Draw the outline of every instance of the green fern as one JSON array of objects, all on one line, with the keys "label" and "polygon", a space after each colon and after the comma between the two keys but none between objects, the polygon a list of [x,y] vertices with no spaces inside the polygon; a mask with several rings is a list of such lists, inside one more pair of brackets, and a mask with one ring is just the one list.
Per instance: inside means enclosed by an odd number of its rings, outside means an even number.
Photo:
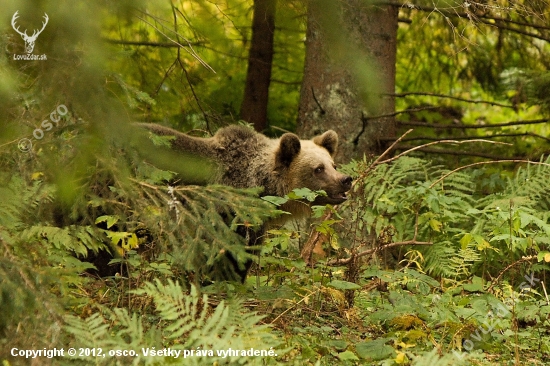
[{"label": "green fern", "polygon": [[452,242],[444,240],[436,243],[430,247],[425,249],[424,254],[425,261],[424,264],[424,270],[428,273],[438,276],[451,277],[455,277],[457,273],[456,260],[458,254]]},{"label": "green fern", "polygon": [[414,248],[424,254],[424,268],[428,273],[456,278],[467,278],[474,274],[481,276],[486,272],[496,272],[493,268],[486,266],[485,263],[500,263],[518,259],[523,255],[536,253],[542,250],[548,250],[550,230],[549,219],[550,167],[542,164],[529,164],[519,169],[513,177],[508,179],[498,192],[482,195],[476,191],[477,184],[476,177],[484,175],[483,170],[462,170],[453,172],[420,159],[402,157],[390,163],[378,166],[369,174],[361,176],[356,186],[357,199],[352,205],[352,217],[359,222],[357,226],[359,231],[353,234],[354,238],[373,236],[379,238],[390,227],[394,229],[393,241],[405,241],[414,237],[418,241],[432,242],[433,246]]},{"label": "green fern", "polygon": [[[116,361],[122,364],[129,363],[151,365],[170,363],[185,365],[201,365],[207,363],[254,365],[262,365],[274,361],[274,357],[254,357],[239,355],[228,356],[217,352],[229,350],[268,350],[279,345],[278,341],[269,331],[269,326],[258,324],[262,317],[245,310],[240,301],[234,301],[227,305],[223,300],[214,308],[210,306],[206,295],[200,295],[195,287],[191,286],[190,293],[186,294],[179,284],[169,281],[165,284],[157,280],[153,283],[145,283],[143,287],[132,292],[137,295],[152,298],[158,316],[157,325],[148,327],[149,321],[136,314],[130,315],[126,309],[101,309],[104,315],[95,314],[86,319],[82,319],[72,316],[68,318],[65,330],[74,338],[73,347],[91,347],[100,348],[105,351],[115,349],[136,350],[136,356],[127,358],[118,357]],[[180,352],[179,357],[155,357],[147,356],[147,350],[168,348]],[[93,361],[100,365],[113,363],[113,359],[76,355],[74,359]],[[201,355],[196,356],[199,349]]]},{"label": "green fern", "polygon": [[[356,183],[356,198],[351,205],[352,215],[357,217],[359,222],[357,226],[359,231],[353,234],[353,238],[375,236],[380,239],[389,228],[393,228],[393,241],[405,241],[414,238],[418,241],[433,242],[433,246],[417,248],[424,254],[426,272],[439,275],[446,274],[455,276],[459,272],[467,277],[464,264],[473,257],[460,252],[460,235],[469,224],[472,217],[468,214],[472,209],[475,202],[472,197],[476,184],[468,173],[456,172],[437,184],[432,184],[450,171],[421,159],[404,156],[388,164],[379,165],[368,174],[362,176]],[[360,165],[355,168],[360,172]],[[465,259],[457,261],[457,257]]]},{"label": "green fern", "polygon": [[66,250],[83,256],[87,255],[89,249],[96,252],[101,249],[106,249],[105,245],[95,239],[99,234],[98,230],[90,226],[78,226],[74,225],[67,227],[61,228],[49,226],[35,225],[21,232],[21,239],[26,241],[33,240],[45,241],[54,248]]}]

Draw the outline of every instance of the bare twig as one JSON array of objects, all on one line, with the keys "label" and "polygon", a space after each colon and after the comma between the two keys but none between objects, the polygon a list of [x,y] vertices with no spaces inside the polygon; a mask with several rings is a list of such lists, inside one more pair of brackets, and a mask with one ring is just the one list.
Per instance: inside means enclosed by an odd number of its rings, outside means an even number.
[{"label": "bare twig", "polygon": [[311,90],[313,98],[318,107],[319,107],[321,115],[324,115],[326,112],[323,108],[320,103],[316,97],[313,86],[312,88],[311,86]]},{"label": "bare twig", "polygon": [[550,164],[546,163],[529,161],[530,160],[514,159],[509,160],[499,160],[479,162],[466,165],[455,169],[447,173],[431,184],[429,188],[432,188],[439,183],[449,176],[461,170],[471,167],[481,165],[501,163],[511,163],[509,162],[518,163],[523,163],[539,165],[550,166]]},{"label": "bare twig", "polygon": [[[391,1],[381,1],[376,3],[376,5],[388,5],[403,8],[410,8],[416,10],[432,13],[438,13],[446,17],[453,17],[462,18],[470,20],[472,19],[472,13],[457,11],[462,8],[461,6],[445,8],[441,7],[418,5],[412,5]],[[517,32],[519,33],[517,28],[506,28],[500,23],[508,23],[526,27],[530,27],[539,30],[549,30],[550,27],[531,23],[521,22],[496,16],[489,13],[477,15],[475,16],[479,21],[490,26],[497,27]],[[528,34],[529,35],[537,38],[546,39],[541,36]]]},{"label": "bare twig", "polygon": [[402,141],[403,138],[407,135],[413,131],[413,129],[410,129],[403,134],[375,160],[355,181],[354,179],[353,185],[354,185],[364,177],[378,165],[381,164],[381,160],[392,151],[397,144]]},{"label": "bare twig", "polygon": [[289,311],[294,308],[299,304],[307,299],[309,299],[309,297],[315,295],[316,291],[317,292],[321,290],[317,290],[312,293],[304,296],[302,299],[295,303],[280,314],[269,324],[272,324],[276,322],[276,321]]},{"label": "bare twig", "polygon": [[480,129],[493,128],[513,126],[519,125],[523,125],[540,124],[550,122],[550,118],[545,118],[541,119],[532,120],[524,121],[514,121],[510,122],[481,125],[451,124],[447,125],[439,124],[434,124],[422,122],[408,121],[409,122],[402,121],[398,121],[398,124],[404,126],[408,126],[427,127],[437,129]]},{"label": "bare twig", "polygon": [[415,219],[414,234],[413,239],[407,241],[397,242],[386,244],[370,249],[361,252],[357,254],[352,254],[351,257],[332,260],[326,263],[327,266],[337,266],[347,264],[361,257],[368,255],[373,254],[379,251],[398,246],[411,245],[431,245],[434,243],[430,242],[417,241],[418,231],[418,222],[419,214],[420,213],[416,212]]},{"label": "bare twig", "polygon": [[[142,21],[155,29],[169,40],[175,44],[182,48],[200,63],[206,68],[215,73],[214,69],[205,62],[195,51],[192,46],[191,42],[190,42],[184,38],[187,44],[187,47],[182,45],[182,44],[171,38],[157,27],[141,17],[137,17]],[[150,17],[154,18],[151,14],[145,14]],[[174,33],[179,36],[177,32]]]},{"label": "bare twig", "polygon": [[395,142],[382,153],[369,167],[369,170],[374,166],[379,164],[383,157],[384,158],[399,142],[404,141],[405,136],[412,132],[413,130],[414,129],[410,129],[403,134],[399,138],[395,140]]},{"label": "bare twig", "polygon": [[[498,155],[480,152],[471,149],[466,151],[460,150],[433,148],[421,148],[417,149],[417,151],[425,153],[443,155],[466,156],[474,157],[478,157],[487,159],[498,160],[509,160],[520,159],[523,157],[517,157],[503,158],[502,155]],[[413,148],[413,146],[406,145],[404,146],[400,146],[401,149],[408,150]]]},{"label": "bare twig", "polygon": [[512,105],[507,105],[495,102],[482,100],[474,100],[448,95],[435,93],[425,92],[406,92],[402,93],[388,94],[388,95],[396,97],[405,97],[410,95],[429,96],[440,98],[452,99],[469,103],[478,104],[487,104],[495,106],[499,106],[501,107],[514,109],[516,107]]},{"label": "bare twig", "polygon": [[487,292],[491,292],[491,291],[495,285],[499,282],[504,273],[508,271],[511,268],[519,264],[527,261],[531,261],[537,259],[537,256],[532,255],[534,256],[525,256],[518,260],[510,264],[500,271],[496,278],[494,280],[493,279],[491,284],[487,290]]},{"label": "bare twig", "polygon": [[[104,41],[112,44],[116,44],[134,46],[145,46],[149,47],[170,48],[178,48],[182,46],[176,43],[168,42],[162,42],[140,41],[133,41],[113,39],[107,38],[103,38]],[[196,46],[203,45],[205,42],[189,42],[188,44]]]},{"label": "bare twig", "polygon": [[437,106],[427,106],[425,107],[411,108],[386,114],[373,116],[365,116],[364,118],[367,120],[372,120],[385,118],[390,117],[394,117],[400,114],[408,113],[413,112],[417,112],[425,110],[431,110],[438,109],[441,107]]},{"label": "bare twig", "polygon": [[[209,119],[207,114],[203,108],[199,99],[192,84],[188,73],[186,68],[181,59],[180,47],[177,50],[177,61],[183,71],[192,94],[202,114],[206,124],[206,127],[210,135],[213,136],[210,126]],[[177,11],[176,7],[172,5],[172,9],[174,22],[174,32],[179,42],[180,35],[177,31],[177,16],[176,11]]]},{"label": "bare twig", "polygon": [[438,144],[443,144],[447,143],[454,144],[459,144],[475,142],[481,142],[495,144],[512,145],[512,144],[501,142],[491,141],[483,139],[474,139],[465,141],[449,140],[443,140],[432,142],[414,147],[411,148],[389,159],[383,161],[378,164],[384,164],[396,160],[402,156],[407,154],[413,151],[419,150],[426,147]]},{"label": "bare twig", "polygon": [[158,85],[153,95],[154,96],[158,95],[159,92],[166,79],[168,78],[175,66],[177,62],[177,60],[175,60],[170,66],[163,77],[163,78]]},{"label": "bare twig", "polygon": [[425,242],[413,240],[408,240],[410,241],[396,242],[387,244],[361,252],[351,257],[332,260],[326,263],[327,266],[335,266],[344,265],[348,263],[357,258],[372,254],[377,252],[383,250],[393,247],[407,245],[433,245],[433,242]]},{"label": "bare twig", "polygon": [[[419,140],[423,140],[440,141],[445,139],[460,140],[468,140],[472,138],[471,136],[451,136],[444,138],[438,138],[431,136],[417,136],[409,138],[400,140],[403,142]],[[537,138],[543,139],[550,142],[550,138],[545,137],[531,132],[527,132],[523,133],[517,133],[501,134],[486,136],[483,137],[486,139],[498,138],[507,137],[514,137],[529,136]],[[391,141],[395,140],[395,138],[382,138],[381,141]]]},{"label": "bare twig", "polygon": [[545,296],[547,303],[547,305],[550,305],[550,301],[547,291],[545,287],[544,281],[541,281],[541,283]]}]

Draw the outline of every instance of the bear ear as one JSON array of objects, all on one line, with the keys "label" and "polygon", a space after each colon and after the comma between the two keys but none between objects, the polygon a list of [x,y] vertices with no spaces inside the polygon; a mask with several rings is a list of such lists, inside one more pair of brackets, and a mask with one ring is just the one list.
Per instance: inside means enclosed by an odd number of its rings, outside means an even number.
[{"label": "bear ear", "polygon": [[317,136],[313,138],[313,142],[318,145],[325,148],[331,156],[335,154],[338,146],[338,136],[336,132],[332,130],[329,130],[321,135]]},{"label": "bear ear", "polygon": [[278,150],[276,154],[276,167],[289,167],[294,158],[297,156],[301,149],[301,144],[299,138],[295,134],[289,133],[285,133],[280,139],[279,146]]}]

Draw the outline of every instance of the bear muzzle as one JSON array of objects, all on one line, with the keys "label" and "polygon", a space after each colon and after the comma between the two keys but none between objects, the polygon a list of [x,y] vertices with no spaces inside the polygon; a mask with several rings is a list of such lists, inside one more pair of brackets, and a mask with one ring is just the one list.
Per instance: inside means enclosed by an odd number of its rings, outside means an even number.
[{"label": "bear muzzle", "polygon": [[335,205],[340,204],[344,202],[348,199],[346,194],[351,188],[353,179],[349,176],[344,176],[339,179],[339,184],[329,188],[331,189],[324,189],[328,196],[317,197],[313,204],[331,204]]}]

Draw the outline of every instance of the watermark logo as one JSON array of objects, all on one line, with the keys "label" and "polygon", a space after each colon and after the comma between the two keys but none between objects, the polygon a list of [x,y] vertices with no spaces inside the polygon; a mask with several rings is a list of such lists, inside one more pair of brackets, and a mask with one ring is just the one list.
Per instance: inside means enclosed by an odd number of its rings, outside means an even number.
[{"label": "watermark logo", "polygon": [[14,60],[22,59],[23,60],[45,60],[47,59],[46,55],[36,55],[32,54],[34,49],[37,38],[45,28],[48,23],[49,17],[45,12],[44,17],[44,21],[40,30],[36,29],[33,31],[32,35],[28,36],[26,28],[22,33],[16,23],[18,17],[19,17],[17,10],[12,17],[11,24],[14,30],[21,36],[25,43],[25,51],[28,53],[25,55],[18,55],[14,54]]},{"label": "watermark logo", "polygon": [[[50,131],[54,126],[51,122],[55,123],[56,128],[62,116],[68,115],[68,109],[64,104],[60,104],[55,108],[57,109],[50,113],[50,120],[46,120],[42,121],[41,125],[33,131],[33,136],[37,141],[42,139],[45,135],[44,131]],[[33,146],[31,138],[23,138],[18,141],[18,147],[20,151],[26,153],[31,151]]]},{"label": "watermark logo", "polygon": [[19,150],[26,153],[32,150],[32,140],[28,138],[21,138],[23,139],[19,140],[18,145]]},{"label": "watermark logo", "polygon": [[[479,325],[475,332],[471,334],[468,339],[463,340],[462,345],[467,352],[474,350],[475,346],[475,341],[480,342],[483,336],[489,334],[493,335],[495,331],[495,326],[499,326],[499,318],[503,318],[510,314],[516,302],[519,302],[519,298],[514,295],[510,298],[504,300],[504,304],[498,304],[496,307],[497,316],[495,319],[494,314],[488,314],[483,321],[483,325]],[[537,283],[542,281],[535,277],[533,272],[529,275],[525,275],[524,277],[528,282],[522,282],[519,286],[519,292],[520,294],[536,287]],[[453,352],[456,358],[462,359],[466,356],[466,352],[457,352],[455,349]],[[483,327],[484,324],[486,328]]]}]

